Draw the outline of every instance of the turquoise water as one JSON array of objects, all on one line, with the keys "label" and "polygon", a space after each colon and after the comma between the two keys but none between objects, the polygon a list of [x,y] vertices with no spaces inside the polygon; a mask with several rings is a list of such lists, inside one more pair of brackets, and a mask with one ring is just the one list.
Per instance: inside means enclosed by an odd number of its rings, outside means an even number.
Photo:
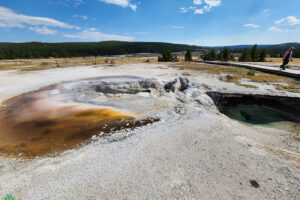
[{"label": "turquoise water", "polygon": [[231,118],[245,123],[256,125],[266,125],[274,123],[283,122],[285,121],[294,122],[294,120],[282,113],[269,109],[270,108],[251,106],[241,106],[243,107],[224,108],[221,112]]},{"label": "turquoise water", "polygon": [[229,117],[233,119],[250,125],[261,126],[267,126],[265,127],[280,129],[295,133],[300,133],[300,122],[295,120],[288,116],[284,114],[265,107],[247,106],[242,106],[240,107],[230,107],[224,108],[221,112]]}]

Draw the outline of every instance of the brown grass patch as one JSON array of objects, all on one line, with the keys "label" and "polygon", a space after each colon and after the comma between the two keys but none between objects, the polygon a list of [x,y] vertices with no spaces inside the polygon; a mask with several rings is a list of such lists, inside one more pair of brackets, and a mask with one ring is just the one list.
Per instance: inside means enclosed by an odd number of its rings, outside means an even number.
[{"label": "brown grass patch", "polygon": [[248,75],[249,69],[236,67],[224,66],[216,66],[206,65],[194,63],[184,63],[178,67],[185,69],[195,70],[199,71],[203,71],[210,74],[215,74],[220,75],[219,80],[226,82],[234,83],[237,85],[242,86],[248,88],[257,88],[256,86],[245,84],[241,84],[241,79],[249,79],[250,82],[273,84],[275,85],[277,90],[291,92],[296,93],[300,93],[300,82],[299,80],[283,76],[256,71],[255,75],[251,76]]},{"label": "brown grass patch", "polygon": [[60,68],[80,66],[88,66],[102,64],[118,64],[135,63],[139,63],[143,62],[148,63],[153,63],[157,62],[157,58],[139,57],[141,58],[135,57],[118,58],[108,57],[97,57],[96,59],[93,57],[84,58],[80,57],[75,58],[62,58],[54,59],[56,58],[44,59],[32,59],[10,60],[0,60],[0,71],[11,70],[30,71],[43,70],[55,68]]},{"label": "brown grass patch", "polygon": [[[269,62],[276,63],[277,64],[281,64],[282,62],[282,58],[266,58],[266,61]],[[300,64],[300,58],[293,58],[293,62],[290,62],[290,64]]]}]

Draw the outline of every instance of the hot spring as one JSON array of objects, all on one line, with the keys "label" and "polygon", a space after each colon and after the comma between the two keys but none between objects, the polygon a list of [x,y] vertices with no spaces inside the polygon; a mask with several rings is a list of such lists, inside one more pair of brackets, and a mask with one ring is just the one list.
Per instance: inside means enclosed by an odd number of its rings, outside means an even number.
[{"label": "hot spring", "polygon": [[62,83],[45,87],[38,90],[23,94],[4,101],[0,107],[0,125],[1,129],[0,134],[1,139],[0,144],[0,154],[5,157],[14,157],[33,158],[48,155],[54,155],[63,151],[81,146],[89,142],[92,136],[97,135],[103,137],[108,136],[119,130],[128,130],[155,122],[159,120],[156,116],[157,111],[168,106],[168,102],[155,97],[163,90],[163,85],[156,80],[130,76],[110,76]]},{"label": "hot spring", "polygon": [[248,125],[261,126],[286,130],[296,134],[300,134],[300,98],[296,97],[271,96],[261,95],[234,94],[230,93],[209,92],[208,94],[214,101],[218,108],[220,112],[232,119],[248,124]]}]

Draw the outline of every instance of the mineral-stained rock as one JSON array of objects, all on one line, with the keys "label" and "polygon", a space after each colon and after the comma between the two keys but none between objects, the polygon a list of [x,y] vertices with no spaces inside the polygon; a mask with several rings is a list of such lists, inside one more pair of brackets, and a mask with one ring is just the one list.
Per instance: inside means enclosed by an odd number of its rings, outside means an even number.
[{"label": "mineral-stained rock", "polygon": [[117,83],[99,82],[94,86],[96,92],[100,92],[106,94],[137,94],[137,93],[146,91],[148,92],[151,90],[149,89],[161,90],[162,86],[158,81],[151,79],[144,79],[146,80],[142,80],[134,82],[131,81],[127,82]]},{"label": "mineral-stained rock", "polygon": [[172,81],[171,81],[167,83],[166,83],[164,87],[167,92],[171,92],[169,91],[175,92],[175,86],[173,86],[177,83],[177,79],[176,79]]},{"label": "mineral-stained rock", "polygon": [[182,77],[179,78],[180,83],[180,87],[179,90],[182,91],[186,90],[189,86],[189,79]]},{"label": "mineral-stained rock", "polygon": [[178,90],[182,92],[182,91],[186,90],[189,86],[189,80],[187,78],[181,77],[177,79],[174,79],[174,80],[167,83],[164,87],[167,92],[171,92],[169,91],[175,92],[175,90]]}]

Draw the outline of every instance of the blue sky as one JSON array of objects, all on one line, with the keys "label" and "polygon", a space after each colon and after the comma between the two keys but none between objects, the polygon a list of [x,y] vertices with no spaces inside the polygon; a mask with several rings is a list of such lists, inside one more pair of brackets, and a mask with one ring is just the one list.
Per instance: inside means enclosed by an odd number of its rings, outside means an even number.
[{"label": "blue sky", "polygon": [[150,41],[180,43],[209,46],[245,44],[274,44],[288,42],[300,42],[300,0],[294,0],[179,0],[0,0],[0,41],[7,42],[20,42],[31,41],[54,42],[119,40],[126,41]]}]

